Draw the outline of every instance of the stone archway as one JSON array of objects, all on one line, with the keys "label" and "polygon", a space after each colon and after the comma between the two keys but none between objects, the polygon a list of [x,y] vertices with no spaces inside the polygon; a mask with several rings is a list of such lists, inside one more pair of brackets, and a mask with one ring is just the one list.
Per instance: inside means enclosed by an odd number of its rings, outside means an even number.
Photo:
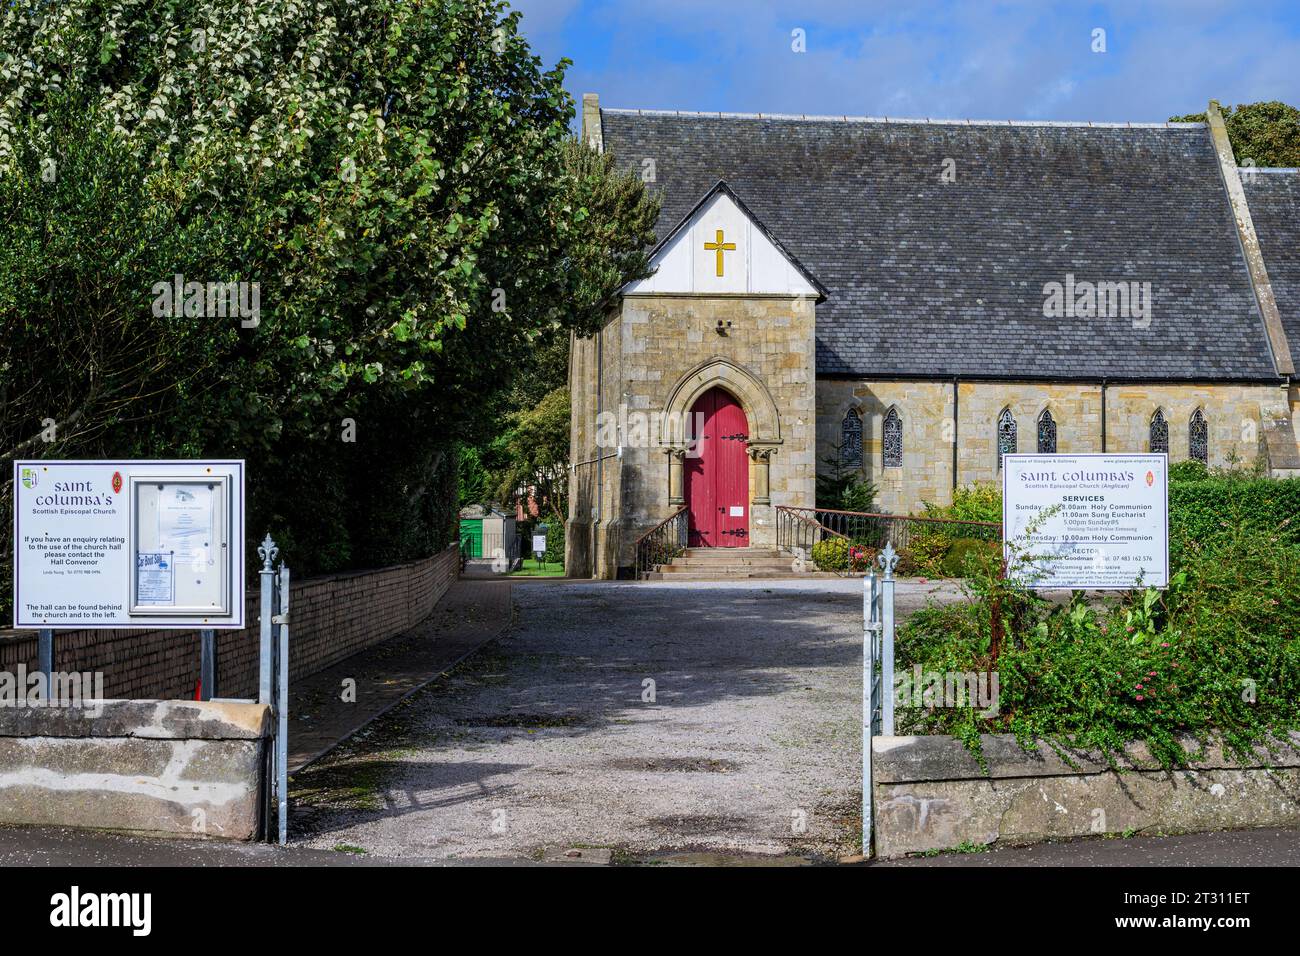
[{"label": "stone archway", "polygon": [[[749,428],[748,454],[753,464],[753,505],[770,504],[770,459],[782,443],[780,418],[776,404],[765,384],[747,369],[725,358],[715,357],[701,363],[678,379],[668,394],[664,408],[664,421],[684,422],[697,401],[713,388],[721,388],[736,398],[745,412]],[[662,443],[669,456],[669,503],[675,505],[684,504],[683,464],[690,442],[679,435]]]}]

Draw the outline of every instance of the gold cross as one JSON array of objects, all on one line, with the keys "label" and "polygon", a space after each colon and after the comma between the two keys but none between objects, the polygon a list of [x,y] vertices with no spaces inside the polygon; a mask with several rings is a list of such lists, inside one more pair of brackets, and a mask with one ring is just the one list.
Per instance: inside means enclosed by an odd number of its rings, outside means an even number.
[{"label": "gold cross", "polygon": [[706,242],[703,247],[707,251],[715,251],[716,255],[716,275],[721,278],[724,274],[724,251],[734,251],[736,247],[735,243],[723,243],[724,232],[721,228],[716,231],[716,241],[712,243]]}]

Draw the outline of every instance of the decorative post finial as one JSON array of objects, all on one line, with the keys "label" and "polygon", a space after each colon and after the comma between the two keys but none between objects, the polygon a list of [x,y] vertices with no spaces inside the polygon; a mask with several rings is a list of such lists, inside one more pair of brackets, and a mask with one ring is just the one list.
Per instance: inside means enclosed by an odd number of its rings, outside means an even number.
[{"label": "decorative post finial", "polygon": [[257,550],[259,558],[264,561],[262,571],[273,571],[272,565],[278,554],[278,548],[268,531],[264,540]]},{"label": "decorative post finial", "polygon": [[886,578],[892,578],[894,570],[898,562],[899,557],[892,544],[892,541],[887,541],[885,548],[879,553],[879,561],[883,569]]}]

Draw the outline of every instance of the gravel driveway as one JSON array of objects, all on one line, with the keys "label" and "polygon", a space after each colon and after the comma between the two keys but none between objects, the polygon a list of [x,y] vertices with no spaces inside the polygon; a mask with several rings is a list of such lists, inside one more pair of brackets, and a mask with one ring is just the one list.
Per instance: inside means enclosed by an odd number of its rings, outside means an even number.
[{"label": "gravel driveway", "polygon": [[[532,582],[514,586],[515,624],[502,638],[356,736],[332,756],[294,776],[294,831],[299,844],[396,857],[528,856],[571,846],[610,847],[618,858],[687,850],[826,858],[859,850],[861,633],[861,581],[820,578],[814,581],[751,581],[694,583]],[[899,583],[899,614],[924,603],[928,595],[951,597],[952,585]]]}]

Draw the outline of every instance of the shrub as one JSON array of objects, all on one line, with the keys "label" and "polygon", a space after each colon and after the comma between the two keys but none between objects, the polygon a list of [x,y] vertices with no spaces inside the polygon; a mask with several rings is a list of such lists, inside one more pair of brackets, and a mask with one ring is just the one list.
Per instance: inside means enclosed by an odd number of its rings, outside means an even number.
[{"label": "shrub", "polygon": [[[898,633],[896,672],[906,673],[916,663],[926,671],[996,672],[1000,680],[997,715],[982,717],[973,706],[926,709],[900,707],[899,733],[957,733],[977,754],[979,733],[1010,732],[1026,745],[1043,738],[1059,748],[1096,747],[1115,765],[1127,741],[1140,740],[1164,766],[1184,765],[1199,755],[1212,734],[1220,736],[1231,754],[1246,760],[1250,750],[1300,726],[1300,545],[1244,524],[1235,524],[1212,545],[1188,552],[1185,565],[1164,592],[1148,588],[1100,605],[1089,604],[1080,591],[1063,607],[1044,600],[1014,582],[998,579],[993,559],[971,558],[978,573],[966,582],[970,603],[930,607],[913,615]],[[994,602],[999,603],[1006,636],[1000,647],[993,647],[991,622]]]},{"label": "shrub", "polygon": [[1206,465],[1196,459],[1189,459],[1169,465],[1168,477],[1171,484],[1176,482],[1205,480],[1210,477],[1210,473]]},{"label": "shrub", "polygon": [[955,578],[966,576],[968,560],[973,554],[990,552],[990,542],[973,538],[958,538],[953,541],[941,560],[940,567],[944,577]]},{"label": "shrub", "polygon": [[1300,479],[1275,479],[1242,477],[1232,474],[1216,474],[1199,480],[1171,482],[1169,491],[1171,548],[1181,553],[1189,543],[1198,542],[1202,544],[1226,537],[1234,526],[1241,525],[1259,530],[1280,533],[1286,541],[1300,542]]},{"label": "shrub", "polygon": [[814,563],[820,571],[846,571],[849,567],[849,543],[846,539],[838,537],[829,537],[814,544],[811,555]]},{"label": "shrub", "polygon": [[952,543],[952,539],[947,532],[947,525],[917,523],[913,525],[908,550],[913,563],[917,571],[928,576],[938,577],[943,575],[942,562]]},{"label": "shrub", "polygon": [[544,558],[546,562],[563,562],[565,553],[565,525],[561,522],[552,520],[547,524],[547,547]]},{"label": "shrub", "polygon": [[922,575],[923,571],[912,548],[907,546],[898,551],[898,559],[895,570],[895,577],[912,577]]},{"label": "shrub", "polygon": [[877,558],[879,550],[872,544],[854,540],[849,547],[849,569],[854,572],[866,572],[879,569]]}]

